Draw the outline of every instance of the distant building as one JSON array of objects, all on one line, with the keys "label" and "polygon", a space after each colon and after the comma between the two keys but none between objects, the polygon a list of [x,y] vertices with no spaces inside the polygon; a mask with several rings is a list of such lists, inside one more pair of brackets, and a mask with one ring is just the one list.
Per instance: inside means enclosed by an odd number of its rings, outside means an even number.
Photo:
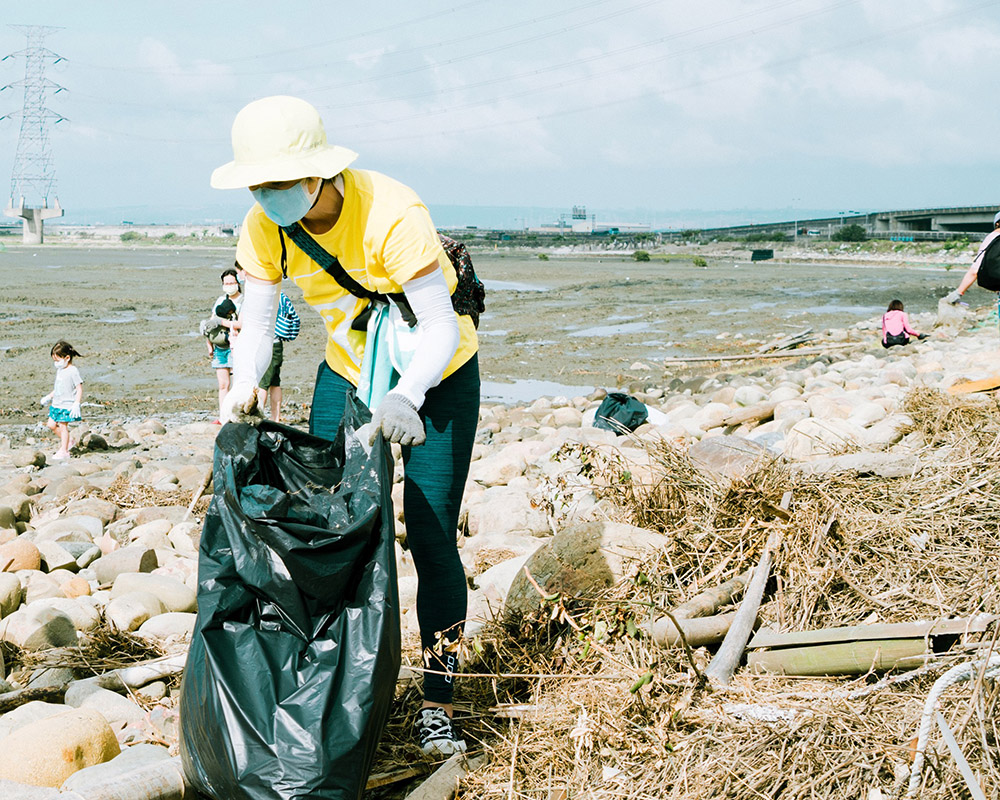
[{"label": "distant building", "polygon": [[630,234],[650,232],[652,227],[648,224],[625,222],[598,222],[595,215],[587,216],[585,205],[574,205],[572,209],[569,220],[564,213],[557,222],[542,225],[536,228],[530,228],[531,231],[541,233],[563,233],[570,232],[580,234],[609,235],[622,234]]}]

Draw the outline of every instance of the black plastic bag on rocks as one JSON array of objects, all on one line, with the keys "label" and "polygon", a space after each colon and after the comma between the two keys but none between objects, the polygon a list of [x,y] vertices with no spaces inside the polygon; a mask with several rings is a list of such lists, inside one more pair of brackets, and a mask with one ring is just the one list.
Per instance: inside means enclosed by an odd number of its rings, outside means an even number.
[{"label": "black plastic bag on rocks", "polygon": [[336,441],[330,442],[277,423],[228,424],[218,433],[214,461],[214,495],[206,518],[199,551],[198,615],[184,674],[181,703],[181,753],[187,785],[216,800],[360,799],[394,694],[400,660],[399,601],[395,567],[394,528],[391,499],[392,463],[381,435],[369,454],[356,434],[364,410],[352,396]]},{"label": "black plastic bag on rocks", "polygon": [[637,399],[625,393],[617,392],[609,392],[598,408],[595,415],[594,427],[613,431],[618,435],[623,435],[636,429],[647,421],[648,415],[647,407]]}]

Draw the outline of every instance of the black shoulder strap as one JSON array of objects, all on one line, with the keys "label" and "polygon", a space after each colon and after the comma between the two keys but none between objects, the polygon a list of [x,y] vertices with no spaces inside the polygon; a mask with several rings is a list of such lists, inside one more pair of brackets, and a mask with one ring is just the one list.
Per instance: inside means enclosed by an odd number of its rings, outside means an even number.
[{"label": "black shoulder strap", "polygon": [[[298,223],[287,226],[279,226],[279,235],[287,234],[298,247],[312,260],[319,265],[342,287],[354,296],[374,302],[387,302],[391,300],[397,305],[403,318],[411,328],[418,322],[403,293],[384,294],[368,290],[351,277],[340,263],[338,259],[324,248]],[[286,254],[282,237],[282,273],[287,276]],[[355,324],[362,324],[367,322],[368,313],[364,313],[355,320]]]},{"label": "black shoulder strap", "polygon": [[[296,245],[307,255],[318,264],[346,290],[357,297],[372,300],[380,300],[384,302],[386,296],[366,289],[350,276],[342,266],[337,258],[325,250],[298,222],[288,226],[279,226],[281,231],[289,236]],[[282,268],[283,274],[287,271],[283,263]]]}]

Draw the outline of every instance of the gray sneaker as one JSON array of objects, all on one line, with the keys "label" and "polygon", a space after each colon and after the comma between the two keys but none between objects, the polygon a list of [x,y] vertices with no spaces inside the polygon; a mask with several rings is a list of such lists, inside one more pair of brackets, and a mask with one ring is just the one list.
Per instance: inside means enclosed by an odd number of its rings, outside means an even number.
[{"label": "gray sneaker", "polygon": [[467,748],[466,742],[461,737],[456,725],[448,716],[444,709],[439,707],[422,708],[418,713],[415,725],[416,734],[423,752],[432,755],[448,756],[461,752],[466,752]]}]

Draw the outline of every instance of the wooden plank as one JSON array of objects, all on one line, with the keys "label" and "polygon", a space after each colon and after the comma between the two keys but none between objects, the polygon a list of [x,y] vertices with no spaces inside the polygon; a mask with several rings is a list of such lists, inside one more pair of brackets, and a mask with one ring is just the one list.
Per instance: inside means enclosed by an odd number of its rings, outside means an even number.
[{"label": "wooden plank", "polygon": [[872,669],[884,670],[911,665],[911,659],[923,657],[926,653],[926,641],[922,639],[889,639],[857,641],[754,652],[748,655],[747,663],[751,671],[800,676],[826,676],[863,674]]},{"label": "wooden plank", "polygon": [[365,787],[365,791],[425,775],[430,769],[427,764],[418,764],[416,765],[388,772],[373,774],[368,779]]},{"label": "wooden plank", "polygon": [[810,631],[781,633],[766,629],[760,630],[747,645],[747,649],[776,648],[853,641],[884,639],[924,638],[928,636],[955,635],[984,632],[989,624],[996,619],[996,615],[980,614],[973,617],[943,620],[851,626]]},{"label": "wooden plank", "polygon": [[947,393],[951,395],[959,395],[987,391],[1000,388],[1000,376],[992,376],[984,379],[974,381],[970,381],[952,385],[946,389]]},{"label": "wooden plank", "polygon": [[456,794],[459,780],[485,762],[485,757],[481,755],[467,758],[465,753],[456,753],[450,757],[433,773],[410,793],[406,795],[406,800],[449,800]]}]

